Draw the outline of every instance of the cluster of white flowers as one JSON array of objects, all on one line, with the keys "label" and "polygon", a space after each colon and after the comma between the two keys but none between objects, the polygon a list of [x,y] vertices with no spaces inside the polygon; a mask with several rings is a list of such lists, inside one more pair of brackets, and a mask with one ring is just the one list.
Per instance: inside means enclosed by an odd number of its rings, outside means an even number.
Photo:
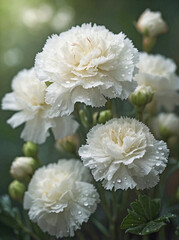
[{"label": "cluster of white flowers", "polygon": [[78,127],[78,123],[73,120],[71,116],[67,116],[54,118],[49,118],[50,105],[46,104],[45,99],[45,95],[47,86],[36,77],[34,72],[34,68],[28,70],[23,70],[13,79],[12,84],[12,88],[13,92],[6,94],[2,101],[2,108],[8,110],[20,111],[13,115],[7,122],[14,128],[26,122],[25,127],[21,134],[22,138],[27,141],[31,141],[40,144],[44,142],[49,135],[49,129],[51,128],[54,135],[56,139],[63,138],[74,133]]},{"label": "cluster of white flowers", "polygon": [[164,20],[163,20],[160,12],[153,12],[149,9],[146,9],[143,14],[142,14],[138,20],[137,24],[137,28],[142,34],[146,34],[150,36],[150,37],[154,37],[158,35],[166,32],[167,30],[167,25]]},{"label": "cluster of white flowers", "polygon": [[87,144],[82,146],[79,150],[79,154],[81,157],[85,166],[91,168],[95,181],[102,181],[103,185],[106,189],[112,190],[133,188],[142,189],[153,187],[159,182],[159,174],[162,173],[166,166],[168,154],[168,150],[166,144],[162,141],[157,141],[149,131],[148,127],[142,123],[134,119],[124,118],[119,119],[113,119],[109,121],[104,125],[97,125],[91,129],[87,136]]},{"label": "cluster of white flowers", "polygon": [[51,113],[52,116],[65,115],[69,115],[74,109],[74,104],[77,102],[81,102],[96,107],[104,106],[106,101],[105,97],[112,98],[118,97],[125,100],[135,88],[137,83],[133,80],[133,76],[136,72],[135,64],[138,62],[138,51],[133,46],[132,42],[122,33],[114,34],[108,30],[103,26],[99,26],[88,24],[84,24],[80,27],[78,26],[69,30],[59,35],[54,35],[50,38],[47,41],[42,52],[37,55],[35,64],[35,68],[38,78],[42,81],[47,81],[53,83],[47,88],[46,101],[52,106]]},{"label": "cluster of white flowers", "polygon": [[37,223],[42,230],[57,237],[61,237],[74,236],[74,231],[80,228],[83,222],[87,222],[91,214],[96,210],[97,204],[99,201],[99,196],[94,186],[90,182],[92,178],[89,172],[80,161],[71,159],[72,160],[65,160],[61,159],[58,163],[50,164],[37,170],[32,178],[24,197],[24,208],[29,210],[28,214],[31,220]]},{"label": "cluster of white flowers", "polygon": [[[58,142],[60,150],[65,149],[75,153],[77,144],[72,136],[78,128],[78,124],[72,117],[75,103],[80,102],[93,107],[104,106],[108,98],[116,98],[127,99],[133,91],[136,95],[140,92],[144,95],[146,103],[150,102],[155,92],[155,100],[163,105],[168,109],[172,109],[175,105],[179,105],[179,95],[177,91],[179,87],[179,79],[175,73],[176,67],[174,62],[159,55],[151,55],[144,53],[140,53],[140,62],[138,51],[134,47],[131,41],[122,33],[114,34],[102,26],[83,24],[58,35],[54,35],[48,39],[41,53],[37,54],[34,69],[20,71],[11,83],[13,92],[5,95],[2,102],[2,109],[18,111],[7,121],[13,128],[25,123],[25,127],[20,136],[25,140],[40,144],[45,142],[51,128],[56,140],[68,137]],[[164,142],[156,140],[144,124],[134,119],[127,118],[111,119],[103,125],[99,124],[92,128],[87,135],[87,144],[80,147],[79,154],[83,162],[76,160],[67,160],[63,159],[56,163],[38,169],[33,176],[24,197],[24,208],[29,210],[29,218],[38,224],[42,231],[47,232],[51,235],[58,237],[74,236],[74,231],[80,228],[83,222],[87,222],[90,216],[96,209],[99,198],[97,191],[91,183],[92,177],[88,168],[90,168],[96,181],[101,181],[105,189],[112,190],[133,188],[142,189],[153,187],[159,182],[159,176],[165,169],[169,152]],[[147,31],[152,36],[164,32],[166,25],[162,20],[159,13],[151,13],[148,9],[139,20],[138,27],[141,32]],[[32,158],[18,158],[12,163],[11,174],[17,178],[22,178],[27,174],[32,175],[34,170],[30,168]],[[173,124],[172,130],[177,127],[178,119],[162,115],[159,120],[167,124]]]},{"label": "cluster of white flowers", "polygon": [[176,74],[176,64],[170,59],[168,59],[160,55],[155,55],[144,53],[140,53],[139,64],[138,62],[137,66],[139,69],[139,73],[135,75],[134,79],[136,80],[139,86],[143,86],[150,87],[154,93],[155,91],[154,100],[158,106],[158,107],[163,106],[168,110],[173,110],[173,109],[175,105],[179,105],[179,95],[177,91],[178,89],[179,91],[179,78]]}]

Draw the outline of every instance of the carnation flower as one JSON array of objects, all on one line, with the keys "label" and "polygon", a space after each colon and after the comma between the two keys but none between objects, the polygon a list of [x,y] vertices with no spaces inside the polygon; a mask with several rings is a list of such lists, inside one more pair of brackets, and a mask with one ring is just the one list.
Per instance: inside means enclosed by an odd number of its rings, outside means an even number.
[{"label": "carnation flower", "polygon": [[142,189],[153,187],[159,182],[159,174],[162,173],[166,166],[168,154],[168,150],[166,144],[162,141],[157,141],[149,131],[148,127],[142,123],[134,119],[126,118],[121,118],[119,119],[113,119],[109,121],[104,125],[97,125],[91,129],[87,136],[87,143],[79,149],[79,154],[81,157],[85,166],[91,168],[95,181],[102,181],[102,183],[105,188],[110,190],[125,189],[131,188]]},{"label": "carnation flower", "polygon": [[146,53],[140,53],[140,57],[139,64],[138,62],[137,66],[139,69],[139,73],[135,75],[135,79],[138,83],[139,86],[150,86],[153,92],[155,92],[154,99],[154,100],[158,106],[158,107],[162,105],[168,110],[173,110],[173,109],[175,105],[179,105],[179,94],[176,92],[179,88],[179,79],[177,75],[175,74],[176,68],[176,64],[170,59],[168,59],[160,55],[150,55]]},{"label": "carnation flower", "polygon": [[36,167],[36,163],[34,159],[30,157],[17,157],[12,163],[10,171],[11,175],[15,178],[20,179],[33,174],[34,171]]},{"label": "carnation flower", "polygon": [[43,231],[48,233],[57,237],[61,237],[74,236],[74,231],[80,228],[83,222],[87,222],[90,216],[95,210],[99,201],[99,196],[94,186],[90,183],[91,179],[91,176],[88,170],[84,167],[80,161],[71,159],[73,160],[60,160],[58,163],[50,164],[37,170],[33,176],[24,197],[24,208],[29,210],[28,215],[33,222],[36,222]]},{"label": "carnation flower", "polygon": [[146,34],[152,37],[153,37],[166,32],[167,30],[167,25],[164,20],[163,20],[160,12],[153,12],[149,10],[151,9],[146,9],[142,15],[140,17],[137,23],[137,28],[142,34]]},{"label": "carnation flower", "polygon": [[174,113],[160,113],[158,116],[153,119],[151,125],[154,132],[157,137],[162,136],[160,137],[175,135],[179,135],[179,117]]},{"label": "carnation flower", "polygon": [[20,136],[26,141],[31,141],[35,143],[43,143],[49,135],[49,129],[51,128],[54,135],[56,139],[63,138],[74,133],[78,127],[78,123],[73,120],[71,116],[60,117],[56,118],[49,118],[50,105],[46,104],[45,100],[46,88],[47,88],[46,84],[38,80],[35,75],[33,68],[29,70],[23,70],[19,72],[12,82],[12,88],[13,92],[6,94],[2,101],[2,108],[8,110],[20,111],[13,115],[7,122],[14,128],[26,122],[25,127]]},{"label": "carnation flower", "polygon": [[136,87],[136,83],[133,79],[136,69],[135,65],[138,61],[138,52],[133,46],[132,42],[122,33],[114,34],[108,30],[103,26],[99,26],[88,24],[83,24],[81,27],[77,26],[59,35],[54,35],[47,40],[42,52],[37,55],[35,64],[35,68],[38,78],[42,81],[48,81],[52,83],[47,89],[46,102],[52,105],[51,116],[68,115],[74,110],[74,104],[77,102],[81,102],[94,107],[104,106],[106,102],[106,98],[114,98],[118,97],[125,100]]}]

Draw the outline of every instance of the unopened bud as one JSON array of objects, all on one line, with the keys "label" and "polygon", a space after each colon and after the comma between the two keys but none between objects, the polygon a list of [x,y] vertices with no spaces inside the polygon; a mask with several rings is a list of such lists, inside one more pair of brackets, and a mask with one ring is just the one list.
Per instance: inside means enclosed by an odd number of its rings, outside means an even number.
[{"label": "unopened bud", "polygon": [[113,117],[112,114],[111,110],[103,110],[105,111],[101,111],[99,114],[98,121],[98,123],[104,123],[102,124],[107,123],[105,122],[109,120]]},{"label": "unopened bud", "polygon": [[148,87],[144,86],[138,86],[134,92],[130,95],[130,99],[133,104],[138,107],[143,106],[144,106],[150,102],[151,102],[151,101],[153,97],[154,92],[152,91],[151,87],[147,86]]},{"label": "unopened bud", "polygon": [[17,157],[12,163],[10,171],[11,175],[16,179],[22,179],[27,177],[33,174],[37,165],[36,161],[33,158],[29,157]]},{"label": "unopened bud", "polygon": [[26,142],[23,146],[22,150],[23,154],[27,157],[32,157],[36,158],[38,152],[38,148],[37,144],[36,144],[32,142]]},{"label": "unopened bud", "polygon": [[167,25],[164,20],[163,20],[160,12],[153,12],[149,10],[151,9],[146,9],[140,17],[137,22],[136,26],[139,32],[143,34],[144,36],[155,37],[158,35],[165,33],[166,33],[168,28]]},{"label": "unopened bud", "polygon": [[179,118],[176,114],[172,113],[162,113],[158,115],[157,120],[159,128],[159,133],[162,138],[167,138],[171,136],[174,136],[179,135]]},{"label": "unopened bud", "polygon": [[24,184],[16,180],[14,180],[9,186],[9,193],[10,197],[14,199],[15,200],[22,201],[26,188]]},{"label": "unopened bud", "polygon": [[60,152],[64,152],[75,153],[79,145],[79,142],[77,137],[75,136],[68,136],[63,139],[62,140],[60,139],[56,141],[56,147]]}]

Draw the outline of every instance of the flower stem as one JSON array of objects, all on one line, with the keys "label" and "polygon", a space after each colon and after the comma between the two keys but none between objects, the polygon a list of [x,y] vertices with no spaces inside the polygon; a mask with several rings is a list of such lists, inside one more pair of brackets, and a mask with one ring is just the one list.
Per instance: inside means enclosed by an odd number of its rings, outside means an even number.
[{"label": "flower stem", "polygon": [[149,235],[144,235],[142,239],[145,240],[149,240]]},{"label": "flower stem", "polygon": [[141,107],[137,106],[136,107],[137,119],[142,122],[143,120],[143,113],[145,106],[139,106]]},{"label": "flower stem", "polygon": [[17,220],[18,225],[24,232],[28,234],[35,240],[40,240],[40,238],[34,233],[29,229],[23,225],[21,221],[19,220]]},{"label": "flower stem", "polygon": [[165,234],[165,229],[166,228],[162,227],[159,232],[159,240],[165,240],[166,239]]}]

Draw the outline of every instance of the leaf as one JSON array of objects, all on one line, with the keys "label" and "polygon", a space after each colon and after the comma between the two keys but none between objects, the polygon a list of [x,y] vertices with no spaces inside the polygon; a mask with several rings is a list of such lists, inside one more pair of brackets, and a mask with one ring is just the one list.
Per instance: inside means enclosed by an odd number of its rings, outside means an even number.
[{"label": "leaf", "polygon": [[160,200],[158,199],[151,200],[148,196],[144,195],[139,195],[138,199],[134,202],[130,204],[131,210],[128,209],[128,215],[124,218],[122,223],[121,225],[121,229],[126,229],[126,232],[129,232],[138,235],[147,235],[151,233],[158,232],[162,227],[166,225],[166,223],[170,221],[171,218],[175,217],[175,215],[169,213],[165,215],[159,217],[160,207]]},{"label": "leaf", "polygon": [[8,195],[5,195],[0,198],[0,222],[1,222],[5,225],[17,230],[19,227],[17,221],[17,219],[19,219],[20,214],[18,209],[12,206],[10,199]]}]

